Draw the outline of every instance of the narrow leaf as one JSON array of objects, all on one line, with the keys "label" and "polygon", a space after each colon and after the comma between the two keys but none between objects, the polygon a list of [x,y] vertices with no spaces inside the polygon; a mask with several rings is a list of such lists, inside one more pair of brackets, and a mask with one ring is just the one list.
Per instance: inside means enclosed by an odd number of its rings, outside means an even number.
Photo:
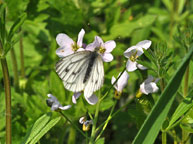
[{"label": "narrow leaf", "polygon": [[191,46],[191,48],[189,52],[185,57],[178,68],[175,74],[170,80],[167,86],[154,106],[151,112],[146,119],[144,123],[140,129],[138,133],[133,142],[133,144],[153,144],[157,136],[166,117],[174,100],[175,96],[175,94],[180,85],[183,75],[189,62],[193,52],[193,46]]},{"label": "narrow leaf", "polygon": [[25,14],[24,12],[15,22],[12,26],[9,32],[8,36],[7,40],[8,39],[9,42],[12,38],[14,34],[21,26],[24,22],[27,16],[26,12]]},{"label": "narrow leaf", "polygon": [[176,120],[177,120],[191,108],[193,107],[193,89],[189,94],[177,108],[172,116],[170,121],[169,124],[168,128],[166,129],[168,129],[173,125]]},{"label": "narrow leaf", "polygon": [[50,119],[51,115],[50,113],[46,114],[45,114],[42,116],[37,120],[36,121],[33,126],[27,134],[23,143],[24,144],[26,144],[30,142],[39,132],[43,129]]},{"label": "narrow leaf", "polygon": [[49,130],[58,123],[61,118],[62,117],[58,117],[56,118],[51,120],[38,134],[34,137],[30,143],[31,144],[36,144]]}]

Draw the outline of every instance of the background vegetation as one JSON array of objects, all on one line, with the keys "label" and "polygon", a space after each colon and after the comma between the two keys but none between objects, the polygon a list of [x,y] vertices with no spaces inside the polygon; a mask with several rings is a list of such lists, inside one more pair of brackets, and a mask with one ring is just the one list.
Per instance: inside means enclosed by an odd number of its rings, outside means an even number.
[{"label": "background vegetation", "polygon": [[[112,89],[108,95],[100,104],[100,113],[98,119],[98,125],[102,124],[107,118],[112,106],[116,104],[114,112],[126,104],[127,106],[117,113],[109,123],[100,140],[98,143],[107,143],[111,144],[126,143],[131,143],[135,139],[137,144],[136,136],[145,119],[160,96],[164,96],[165,100],[170,94],[174,103],[167,104],[169,113],[165,111],[164,124],[161,131],[156,138],[155,143],[164,143],[164,136],[167,135],[167,143],[179,142],[190,143],[193,141],[191,136],[193,123],[192,103],[193,91],[193,64],[192,59],[189,63],[183,63],[182,67],[179,67],[182,60],[185,56],[189,61],[191,54],[185,55],[193,51],[190,48],[193,38],[193,26],[192,22],[193,16],[193,0],[145,0],[141,1],[123,0],[110,0],[106,1],[100,0],[19,0],[0,0],[1,5],[6,4],[6,22],[5,26],[8,33],[15,22],[19,21],[22,25],[13,32],[13,36],[7,37],[7,54],[6,56],[10,77],[12,101],[11,107],[12,111],[12,144],[25,143],[31,128],[39,117],[43,116],[48,121],[55,120],[56,124],[42,137],[37,138],[39,143],[45,144],[62,143],[85,143],[85,138],[70,124],[64,119],[58,119],[58,113],[49,111],[51,110],[46,104],[47,94],[50,93],[56,96],[63,105],[72,104],[71,99],[73,93],[66,91],[54,68],[56,63],[59,59],[54,51],[58,48],[55,38],[58,33],[65,33],[75,40],[82,27],[86,32],[84,39],[84,43],[89,43],[94,40],[94,36],[98,35],[102,37],[104,41],[111,40],[115,40],[117,45],[113,52],[114,60],[110,63],[105,63],[105,82],[101,92],[102,96],[110,87],[112,75],[117,76],[125,67],[125,62],[128,60],[123,56],[123,52],[129,47],[143,40],[147,39],[152,41],[152,45],[139,62],[148,67],[148,71],[142,71],[138,70],[129,74],[130,76],[127,87],[125,88],[121,97],[118,101],[114,99],[114,90]],[[79,118],[87,113],[87,108],[94,116],[96,106],[90,106],[82,97],[75,106],[64,112],[81,130],[81,126],[78,122]],[[135,98],[140,85],[150,74],[161,79],[158,84],[160,88],[159,92],[153,95],[143,96],[139,99]],[[0,143],[5,143],[5,95],[2,68],[0,68],[0,103],[1,107],[0,112]],[[170,90],[174,89],[174,94],[162,93],[166,87]],[[186,69],[185,77],[178,89],[178,85]],[[47,123],[38,125],[39,129],[45,127]],[[138,144],[143,142],[143,138],[141,140]],[[0,14],[3,18],[2,10]],[[180,73],[175,73],[178,69]],[[1,37],[3,31],[1,28]],[[173,81],[170,81],[173,76]],[[164,102],[159,105],[165,104]]]}]

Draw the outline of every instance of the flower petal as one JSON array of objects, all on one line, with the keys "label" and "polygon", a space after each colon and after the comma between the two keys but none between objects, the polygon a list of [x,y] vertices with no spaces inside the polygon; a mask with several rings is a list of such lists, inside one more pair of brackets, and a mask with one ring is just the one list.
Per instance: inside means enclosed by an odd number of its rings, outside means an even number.
[{"label": "flower petal", "polygon": [[130,60],[128,60],[126,66],[128,72],[131,72],[136,70],[137,69],[137,65],[136,67],[137,63],[138,62],[133,62]]},{"label": "flower petal", "polygon": [[95,36],[95,41],[97,41],[98,45],[99,43],[98,47],[103,46],[104,46],[104,43],[101,37],[97,36]]},{"label": "flower petal", "polygon": [[[127,71],[124,71],[122,75],[119,79],[117,83],[119,84],[117,84],[118,86],[118,87],[117,91],[122,92],[123,88],[127,85],[129,77],[129,73],[128,75]],[[119,73],[119,75],[120,75],[120,74]]]},{"label": "flower petal", "polygon": [[113,76],[111,80],[111,84],[113,84],[114,84],[114,89],[115,88],[117,91],[118,87],[116,82],[115,84],[113,83],[116,81],[116,78]]},{"label": "flower petal", "polygon": [[61,106],[58,108],[62,110],[66,110],[72,107],[71,106],[71,105],[67,105],[65,106]]},{"label": "flower petal", "polygon": [[52,112],[53,111],[57,110],[60,106],[58,103],[53,103],[51,107]]},{"label": "flower petal", "polygon": [[140,64],[137,64],[137,68],[139,68],[141,70],[146,70],[148,68]]},{"label": "flower petal", "polygon": [[84,28],[83,30],[82,28],[78,35],[78,39],[77,44],[80,48],[81,46],[82,48],[83,38],[85,34]]},{"label": "flower petal", "polygon": [[126,58],[130,58],[132,55],[132,54],[136,52],[137,47],[135,46],[131,46],[133,47],[129,47],[124,53],[124,55]]},{"label": "flower petal", "polygon": [[104,62],[111,62],[113,59],[113,55],[110,53],[105,53],[101,55]]},{"label": "flower petal", "polygon": [[56,38],[57,44],[61,47],[68,46],[66,47],[71,47],[74,43],[74,41],[67,35],[63,33],[61,33],[57,35]]},{"label": "flower petal", "polygon": [[91,96],[87,98],[86,96],[85,98],[86,100],[89,104],[94,105],[98,102],[98,97],[97,96],[93,94],[92,96],[91,94]]},{"label": "flower petal", "polygon": [[147,79],[144,81],[146,84],[154,81],[154,77],[150,75],[149,75]]},{"label": "flower petal", "polygon": [[159,89],[156,84],[157,83],[152,82],[147,84],[143,83],[141,84],[140,87],[140,91],[145,94],[148,95],[150,93],[154,93],[158,91]]},{"label": "flower petal", "polygon": [[85,51],[85,49],[84,48],[80,48],[76,51]]},{"label": "flower petal", "polygon": [[111,40],[106,42],[105,42],[104,46],[106,50],[105,52],[109,53],[113,51],[112,50],[116,47],[116,45],[115,41]]},{"label": "flower petal", "polygon": [[56,51],[56,54],[60,57],[64,57],[74,53],[74,51],[70,48],[72,47],[60,47],[62,48],[58,48]]},{"label": "flower petal", "polygon": [[86,121],[86,118],[84,116],[79,119],[79,123],[82,124]]},{"label": "flower petal", "polygon": [[147,50],[151,45],[152,42],[149,40],[143,40],[145,41],[140,41],[140,42],[135,45],[138,46]]},{"label": "flower petal", "polygon": [[72,102],[75,104],[78,102],[76,101],[80,96],[82,93],[80,92],[76,92],[78,93],[74,93],[74,95],[72,97]]}]

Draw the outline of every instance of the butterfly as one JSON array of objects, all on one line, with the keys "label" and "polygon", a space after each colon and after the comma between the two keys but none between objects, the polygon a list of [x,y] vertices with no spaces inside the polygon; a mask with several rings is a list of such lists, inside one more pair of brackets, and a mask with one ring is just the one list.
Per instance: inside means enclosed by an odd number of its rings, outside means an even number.
[{"label": "butterfly", "polygon": [[62,80],[65,88],[73,92],[77,92],[84,91],[84,96],[88,98],[92,96],[93,92],[94,92],[98,90],[102,87],[104,80],[104,70],[103,61],[101,57],[97,52],[98,51],[79,51],[72,54],[62,58],[57,62],[55,68],[57,73]]}]

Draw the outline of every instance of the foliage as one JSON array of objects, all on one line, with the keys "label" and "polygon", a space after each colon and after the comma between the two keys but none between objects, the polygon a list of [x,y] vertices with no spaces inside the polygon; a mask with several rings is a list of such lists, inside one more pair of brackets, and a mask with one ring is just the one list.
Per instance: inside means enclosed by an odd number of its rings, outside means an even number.
[{"label": "foliage", "polygon": [[[182,142],[192,143],[193,123],[192,103],[193,85],[193,63],[191,57],[192,53],[193,15],[193,1],[189,0],[156,0],[142,1],[110,0],[106,1],[98,0],[66,0],[62,1],[56,0],[0,0],[0,58],[7,60],[11,84],[12,104],[12,143],[16,144],[25,143],[46,143],[50,144],[55,143],[69,143],[72,138],[74,143],[84,143],[95,140],[96,144],[111,143],[111,144],[122,143],[164,143],[164,139],[159,137],[165,132],[167,136],[167,143]],[[101,36],[104,41],[115,40],[116,46],[112,53],[114,57],[113,61],[109,63],[104,63],[105,75],[105,81],[103,87],[95,94],[100,98],[99,113],[96,119],[96,113],[97,105],[89,105],[81,94],[75,106],[72,102],[72,97],[73,93],[65,89],[61,80],[55,71],[55,64],[59,59],[56,54],[56,49],[59,47],[56,42],[56,36],[60,33],[65,33],[75,40],[82,27],[86,32],[83,42],[87,44],[93,41],[96,35]],[[136,61],[149,69],[147,71],[137,70],[134,72],[129,72],[130,77],[127,85],[123,90],[122,94],[119,100],[115,99],[115,91],[111,85],[111,80],[112,76],[118,77],[119,72],[124,71],[127,59],[122,55],[127,48],[145,39],[152,40],[152,46]],[[158,83],[160,90],[156,93],[136,98],[140,85],[149,75],[152,75],[160,79]],[[5,143],[5,95],[2,69],[0,66],[0,103],[1,107],[0,112],[0,143]],[[58,112],[51,112],[46,102],[48,92],[55,95],[62,105],[72,104],[72,108],[62,113],[69,119],[67,119]],[[92,125],[90,131],[81,133],[82,125],[78,124],[79,117],[86,116],[96,122],[96,136],[92,138]],[[100,133],[101,137],[97,137]]]}]

